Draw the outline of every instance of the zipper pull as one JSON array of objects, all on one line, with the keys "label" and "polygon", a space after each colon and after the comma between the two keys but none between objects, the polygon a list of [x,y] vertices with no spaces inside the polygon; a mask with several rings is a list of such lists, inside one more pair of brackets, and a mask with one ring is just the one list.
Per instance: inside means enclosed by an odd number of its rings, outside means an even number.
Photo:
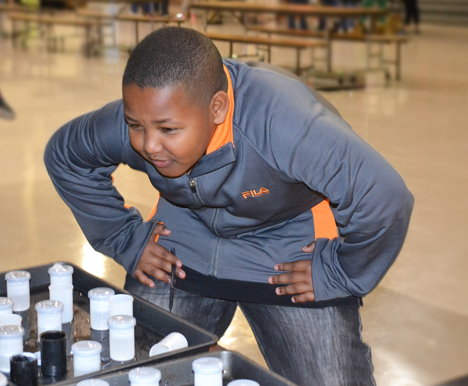
[{"label": "zipper pull", "polygon": [[189,181],[189,185],[191,189],[192,193],[197,193],[196,186],[196,181],[192,178],[190,178]]}]

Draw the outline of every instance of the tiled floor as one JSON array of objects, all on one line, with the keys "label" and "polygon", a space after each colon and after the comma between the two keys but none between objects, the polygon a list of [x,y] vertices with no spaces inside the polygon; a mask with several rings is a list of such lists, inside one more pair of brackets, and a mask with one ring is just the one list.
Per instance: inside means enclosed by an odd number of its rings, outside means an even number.
[{"label": "tiled floor", "polygon": [[[380,386],[428,386],[468,373],[468,338],[467,231],[468,205],[464,202],[468,193],[468,29],[424,26],[422,35],[414,37],[403,50],[403,81],[385,88],[379,74],[368,79],[373,85],[361,90],[324,93],[357,132],[378,150],[400,171],[417,200],[407,240],[399,258],[377,289],[367,296],[362,311],[365,340],[372,345],[376,379]],[[0,88],[17,113],[17,120],[10,122],[0,120],[0,164],[3,170],[0,176],[0,271],[64,260],[71,261],[119,286],[123,284],[124,271],[111,260],[92,251],[72,216],[53,189],[42,163],[42,154],[46,141],[59,126],[72,118],[120,97],[120,82],[127,55],[110,49],[104,57],[86,59],[78,52],[80,40],[69,41],[65,53],[47,54],[39,42],[27,50],[12,50],[9,40],[0,40]],[[115,176],[116,184],[129,203],[138,207],[144,215],[149,213],[156,196],[144,175],[120,167]],[[237,350],[259,362],[264,363],[244,318],[238,313],[234,322],[220,343],[227,348]],[[335,52],[335,67],[346,69],[364,65],[364,47],[337,44]],[[273,54],[277,64],[293,63],[292,53],[286,50],[275,50]],[[133,38],[131,26],[120,25],[119,40],[130,44]],[[220,29],[231,30],[240,28],[228,19]],[[220,44],[221,52],[226,53],[227,46]]]}]

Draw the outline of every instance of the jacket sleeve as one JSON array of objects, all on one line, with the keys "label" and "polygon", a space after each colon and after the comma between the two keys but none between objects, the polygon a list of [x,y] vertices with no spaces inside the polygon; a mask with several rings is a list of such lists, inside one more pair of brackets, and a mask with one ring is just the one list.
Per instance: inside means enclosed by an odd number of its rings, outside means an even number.
[{"label": "jacket sleeve", "polygon": [[96,111],[77,118],[61,127],[50,139],[46,147],[44,159],[47,170],[58,193],[70,208],[90,244],[95,250],[112,257],[132,275],[141,254],[157,221],[145,222],[136,208],[127,209],[124,205],[124,200],[112,183],[112,173],[120,163],[125,163],[131,155],[125,154],[128,150],[128,139],[121,100],[111,103]]},{"label": "jacket sleeve", "polygon": [[283,102],[275,111],[276,119],[272,119],[271,136],[272,151],[279,168],[288,175],[308,185],[310,189],[323,195],[330,200],[331,208],[338,226],[340,237],[332,240],[317,239],[312,261],[312,275],[316,301],[355,295],[360,298],[374,289],[395,260],[403,245],[407,231],[414,200],[401,177],[384,158],[353,131],[345,121],[322,106],[307,90],[296,90],[296,95],[282,98]]}]

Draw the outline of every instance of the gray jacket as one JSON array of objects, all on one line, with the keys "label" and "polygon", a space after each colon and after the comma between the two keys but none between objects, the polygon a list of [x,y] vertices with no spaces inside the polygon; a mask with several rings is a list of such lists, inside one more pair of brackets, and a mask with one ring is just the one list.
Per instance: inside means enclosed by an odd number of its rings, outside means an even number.
[{"label": "gray jacket", "polygon": [[[231,77],[235,103],[232,122],[233,141],[202,157],[190,173],[174,179],[165,178],[131,148],[121,100],[113,102],[100,109],[72,120],[54,134],[46,148],[45,163],[57,191],[71,209],[91,245],[97,250],[114,258],[132,275],[156,221],[162,221],[173,233],[167,237],[160,237],[158,242],[168,249],[174,247],[185,265],[203,274],[229,279],[266,283],[270,275],[278,274],[273,268],[276,263],[312,258],[312,273],[316,300],[326,300],[349,296],[364,296],[376,286],[396,258],[404,242],[414,200],[398,173],[381,155],[359,137],[342,118],[325,107],[306,86],[297,81],[264,69],[256,69],[240,63],[225,61]],[[120,163],[147,173],[152,184],[161,194],[156,214],[151,221],[144,221],[136,208],[125,208],[123,199],[112,184],[111,174]],[[325,199],[329,199],[339,238],[317,238],[314,255],[305,255],[300,248],[316,240],[316,220],[311,209]]]}]

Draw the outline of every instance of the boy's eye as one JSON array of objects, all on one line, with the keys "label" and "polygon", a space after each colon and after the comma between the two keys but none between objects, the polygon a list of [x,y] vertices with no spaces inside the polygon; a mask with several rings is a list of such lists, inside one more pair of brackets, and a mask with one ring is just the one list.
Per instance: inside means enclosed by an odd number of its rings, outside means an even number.
[{"label": "boy's eye", "polygon": [[143,129],[141,125],[137,124],[128,124],[128,127],[133,130],[141,130]]},{"label": "boy's eye", "polygon": [[163,127],[159,129],[164,133],[167,134],[175,133],[174,132],[178,130],[174,128],[165,127]]}]

